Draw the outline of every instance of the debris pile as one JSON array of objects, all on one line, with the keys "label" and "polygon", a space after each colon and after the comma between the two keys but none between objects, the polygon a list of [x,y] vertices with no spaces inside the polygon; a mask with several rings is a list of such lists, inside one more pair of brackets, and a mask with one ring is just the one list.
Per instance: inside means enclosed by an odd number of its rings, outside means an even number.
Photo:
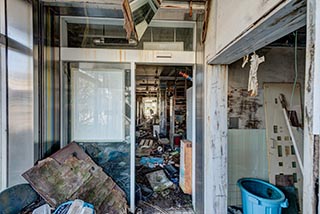
[{"label": "debris pile", "polygon": [[125,142],[118,142],[114,143],[78,143],[97,165],[99,165],[107,175],[111,177],[122,190],[126,193],[127,201],[130,201],[130,145]]},{"label": "debris pile", "polygon": [[190,194],[185,194],[181,189],[179,185],[180,152],[179,147],[172,149],[167,140],[164,137],[159,139],[150,137],[150,138],[141,139],[136,143],[137,151],[141,151],[144,149],[148,149],[148,153],[136,152],[136,181],[138,189],[136,193],[136,197],[138,200],[138,207],[142,209],[144,213],[165,213],[179,211],[183,210],[187,213],[192,212],[192,200]]},{"label": "debris pile", "polygon": [[[32,168],[25,172],[23,176],[30,184],[16,187],[0,193],[0,212],[6,209],[15,209],[14,213],[31,214],[88,213],[115,213],[120,214],[128,212],[128,201],[130,201],[130,144],[124,143],[71,143],[51,156],[39,162]],[[165,138],[159,139],[154,138],[150,139],[141,139],[137,145],[136,161],[136,204],[142,209],[145,214],[161,210],[169,211],[174,213],[176,209],[187,211],[192,211],[192,202],[190,193],[186,195],[179,186],[180,153],[179,148],[172,149]],[[13,195],[16,196],[16,192],[21,192],[21,205],[16,200],[13,204],[17,207],[6,205],[1,202],[3,196],[5,201],[9,198],[6,194],[14,191]],[[81,211],[71,211],[81,209]]]},{"label": "debris pile", "polygon": [[93,205],[97,213],[118,213],[116,214],[127,213],[128,208],[125,194],[121,188],[106,174],[103,171],[76,143],[70,143],[70,144],[48,158],[41,161],[35,166],[23,174],[23,176],[31,185],[36,192],[40,194],[51,207],[56,208],[67,201],[80,199]]}]

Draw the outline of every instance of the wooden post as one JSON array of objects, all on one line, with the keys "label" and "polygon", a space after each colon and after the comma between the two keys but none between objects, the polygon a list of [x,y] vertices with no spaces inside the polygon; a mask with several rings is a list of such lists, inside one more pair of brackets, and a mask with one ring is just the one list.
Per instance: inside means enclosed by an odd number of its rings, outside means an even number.
[{"label": "wooden post", "polygon": [[205,81],[205,116],[205,172],[204,171],[205,179],[205,213],[216,214],[222,214],[227,213],[227,167],[227,97],[228,75],[228,65],[207,65]]},{"label": "wooden post", "polygon": [[319,0],[307,0],[307,34],[306,57],[305,91],[304,122],[304,169],[303,202],[303,213],[317,213],[316,210],[320,210],[320,207],[317,208],[319,197],[318,192],[317,179],[319,179],[319,151],[320,117],[319,104],[320,106],[320,92],[319,88],[320,74],[320,4]]}]

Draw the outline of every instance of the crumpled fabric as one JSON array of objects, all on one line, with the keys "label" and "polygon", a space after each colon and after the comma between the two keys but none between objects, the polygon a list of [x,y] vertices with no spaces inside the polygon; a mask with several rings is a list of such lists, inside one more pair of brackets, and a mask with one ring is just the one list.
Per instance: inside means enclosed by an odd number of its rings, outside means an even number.
[{"label": "crumpled fabric", "polygon": [[250,65],[249,79],[248,86],[248,91],[250,96],[257,96],[258,94],[258,83],[257,72],[260,64],[264,62],[265,61],[265,57],[264,56],[260,57],[255,53],[252,56],[251,54]]}]

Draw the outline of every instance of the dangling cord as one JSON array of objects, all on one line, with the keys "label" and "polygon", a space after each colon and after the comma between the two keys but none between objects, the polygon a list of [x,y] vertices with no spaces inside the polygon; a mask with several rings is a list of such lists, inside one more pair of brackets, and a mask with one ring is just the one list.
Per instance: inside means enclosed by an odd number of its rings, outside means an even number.
[{"label": "dangling cord", "polygon": [[294,33],[295,37],[295,52],[294,50],[295,54],[294,52],[295,58],[295,65],[294,63],[295,71],[295,78],[292,92],[290,102],[290,109],[292,106],[292,104],[295,91],[297,82],[298,74],[298,69],[297,54],[298,38],[298,33],[297,31]]}]

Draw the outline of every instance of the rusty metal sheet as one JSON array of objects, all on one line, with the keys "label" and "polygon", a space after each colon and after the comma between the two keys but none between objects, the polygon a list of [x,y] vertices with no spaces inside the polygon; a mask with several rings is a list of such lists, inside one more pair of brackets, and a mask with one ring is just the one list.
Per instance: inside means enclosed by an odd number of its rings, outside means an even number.
[{"label": "rusty metal sheet", "polygon": [[124,192],[120,189],[112,179],[103,172],[102,168],[95,164],[89,156],[75,143],[70,143],[69,145],[51,156],[41,161],[35,166],[23,174],[23,176],[31,185],[51,206],[56,207],[60,204],[69,200],[80,199],[94,205],[97,213],[127,213],[127,203]]}]

